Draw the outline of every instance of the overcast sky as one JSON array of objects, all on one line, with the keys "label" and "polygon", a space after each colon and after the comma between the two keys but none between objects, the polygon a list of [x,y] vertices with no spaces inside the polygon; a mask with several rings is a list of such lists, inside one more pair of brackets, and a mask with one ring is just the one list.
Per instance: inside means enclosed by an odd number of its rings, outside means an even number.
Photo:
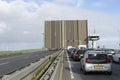
[{"label": "overcast sky", "polygon": [[88,24],[89,34],[93,33],[94,29],[95,29],[97,34],[99,35],[101,39],[97,42],[97,45],[101,46],[105,45],[105,47],[110,48],[119,48],[120,36],[120,0],[0,0],[0,50],[7,50],[7,49],[11,50],[24,49],[35,48],[39,48],[43,47],[44,39],[43,41],[44,25],[44,21],[47,20],[88,20]]}]

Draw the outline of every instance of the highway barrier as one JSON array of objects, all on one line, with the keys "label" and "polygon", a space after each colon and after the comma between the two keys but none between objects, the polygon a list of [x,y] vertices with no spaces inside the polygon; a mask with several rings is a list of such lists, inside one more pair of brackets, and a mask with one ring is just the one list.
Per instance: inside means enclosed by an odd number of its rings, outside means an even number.
[{"label": "highway barrier", "polygon": [[59,51],[57,52],[52,55],[50,55],[44,58],[37,62],[33,63],[32,63],[28,66],[27,66],[24,68],[17,71],[13,73],[8,75],[4,75],[0,80],[37,80],[43,75],[50,65],[56,58],[61,51]]},{"label": "highway barrier", "polygon": [[53,74],[50,80],[62,80],[63,70],[63,55],[64,51],[63,50],[59,56],[59,60],[57,64]]},{"label": "highway barrier", "polygon": [[55,59],[51,65],[41,78],[38,80],[62,80],[62,76],[63,66],[63,55],[64,51],[60,52],[56,59]]},{"label": "highway barrier", "polygon": [[35,77],[34,75],[33,80],[37,80],[41,77],[42,77],[45,72],[46,72],[49,67],[53,62],[59,54],[61,51],[58,51],[56,54],[52,55],[53,56],[49,58],[49,61],[48,61],[40,67],[39,67],[35,73],[34,72]]}]

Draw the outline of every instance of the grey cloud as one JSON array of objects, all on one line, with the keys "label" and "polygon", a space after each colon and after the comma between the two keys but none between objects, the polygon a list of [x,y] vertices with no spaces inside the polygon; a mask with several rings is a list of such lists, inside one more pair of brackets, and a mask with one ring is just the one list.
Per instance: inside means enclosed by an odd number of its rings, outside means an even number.
[{"label": "grey cloud", "polygon": [[[29,2],[29,3],[21,1],[22,2],[14,3],[6,3],[7,6],[11,8],[8,8],[3,10],[0,6],[0,22],[5,22],[5,24],[11,29],[7,30],[6,31],[6,32],[2,34],[0,34],[0,44],[4,45],[3,44],[4,42],[5,46],[7,44],[13,46],[11,45],[16,46],[15,44],[16,44],[20,45],[19,47],[22,46],[25,48],[31,45],[31,47],[38,47],[43,46],[43,37],[42,33],[44,32],[44,21],[47,20],[65,20],[74,19],[72,20],[81,19],[86,19],[88,20],[88,24],[89,34],[93,33],[94,27],[95,27],[97,34],[99,34],[101,38],[98,42],[99,45],[105,44],[108,48],[110,46],[108,45],[112,45],[112,47],[116,47],[118,42],[116,38],[117,38],[118,34],[117,29],[118,29],[120,24],[119,21],[120,15],[112,15],[98,12],[81,9],[77,7],[64,6],[55,4],[56,3],[48,2],[44,3],[39,6],[35,7],[37,9],[33,12],[31,12],[27,9],[30,8],[31,8],[37,5],[38,4],[32,3]],[[30,33],[26,34],[24,33],[24,31],[28,31]],[[19,3],[19,7],[17,4]],[[30,5],[32,4],[33,6]],[[115,42],[113,43],[111,42]],[[4,9],[4,6],[3,7]],[[21,45],[20,44],[21,42]],[[41,46],[38,46],[39,45]]]}]

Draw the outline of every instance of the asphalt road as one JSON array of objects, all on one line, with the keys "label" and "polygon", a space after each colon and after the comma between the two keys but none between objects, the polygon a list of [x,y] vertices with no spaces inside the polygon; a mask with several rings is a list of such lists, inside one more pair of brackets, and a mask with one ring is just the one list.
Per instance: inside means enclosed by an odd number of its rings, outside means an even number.
[{"label": "asphalt road", "polygon": [[63,80],[120,80],[120,64],[116,63],[112,63],[113,74],[111,75],[105,74],[107,73],[99,72],[100,73],[96,72],[91,72],[86,75],[84,75],[80,69],[80,65],[79,61],[77,62],[78,61],[74,61],[69,57],[70,56],[65,53],[64,57],[64,61],[63,76]]},{"label": "asphalt road", "polygon": [[55,53],[55,51],[37,51],[35,52],[31,52],[16,56],[9,57],[5,58],[1,58],[0,61],[0,77],[3,75],[12,73],[13,72],[26,66],[33,62],[35,62],[39,60],[41,59],[39,58],[43,58],[48,55]]}]

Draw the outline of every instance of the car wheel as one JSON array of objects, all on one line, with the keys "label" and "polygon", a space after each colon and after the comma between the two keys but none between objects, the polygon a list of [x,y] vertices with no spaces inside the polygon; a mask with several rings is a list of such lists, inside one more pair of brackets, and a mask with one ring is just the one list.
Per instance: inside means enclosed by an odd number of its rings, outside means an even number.
[{"label": "car wheel", "polygon": [[84,67],[82,71],[84,72],[82,73],[86,75],[87,73]]},{"label": "car wheel", "polygon": [[80,62],[80,69],[82,72],[82,66]]},{"label": "car wheel", "polygon": [[113,56],[112,58],[112,62],[115,62]]},{"label": "car wheel", "polygon": [[80,70],[83,71],[82,67],[80,67]]},{"label": "car wheel", "polygon": [[119,65],[120,63],[120,57],[119,59]]},{"label": "car wheel", "polygon": [[111,61],[114,62],[113,59],[113,57],[111,57]]},{"label": "car wheel", "polygon": [[107,75],[112,75],[112,71],[111,71],[107,73],[109,74]]}]

